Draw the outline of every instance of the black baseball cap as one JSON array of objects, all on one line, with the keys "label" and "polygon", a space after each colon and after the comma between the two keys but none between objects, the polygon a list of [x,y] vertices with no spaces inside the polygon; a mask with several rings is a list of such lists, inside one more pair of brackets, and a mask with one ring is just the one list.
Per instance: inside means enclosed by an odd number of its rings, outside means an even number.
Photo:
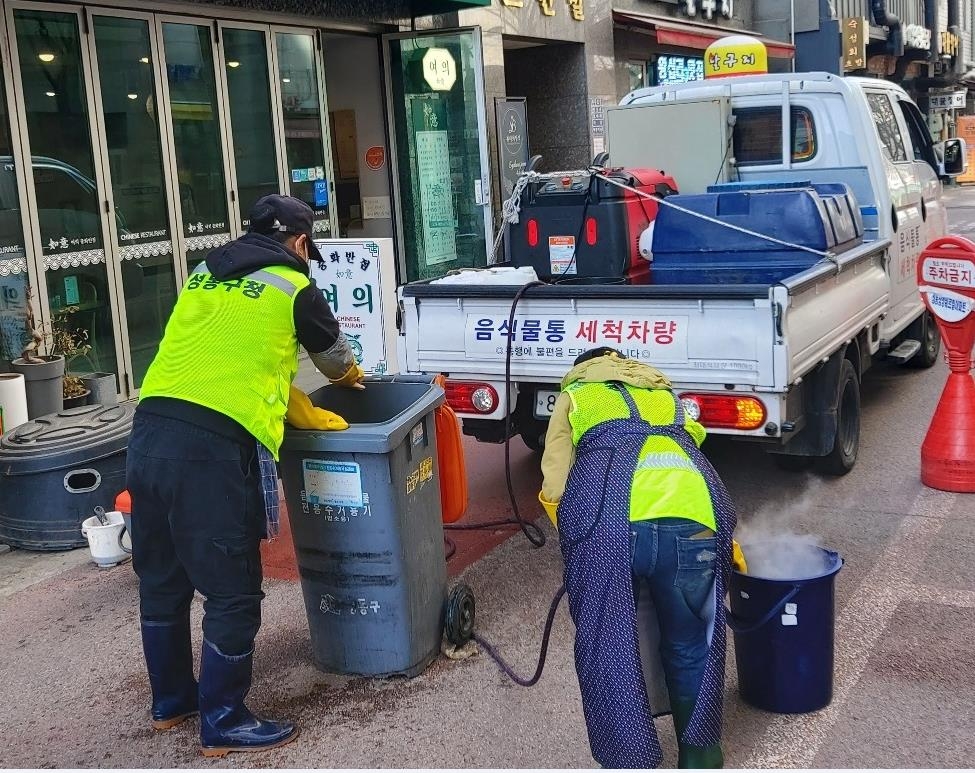
[{"label": "black baseball cap", "polygon": [[309,260],[322,261],[322,257],[313,240],[313,232],[314,214],[312,209],[303,201],[294,197],[277,194],[272,194],[263,197],[256,202],[251,210],[249,231],[268,236],[272,236],[278,233],[284,233],[307,236],[309,243]]}]

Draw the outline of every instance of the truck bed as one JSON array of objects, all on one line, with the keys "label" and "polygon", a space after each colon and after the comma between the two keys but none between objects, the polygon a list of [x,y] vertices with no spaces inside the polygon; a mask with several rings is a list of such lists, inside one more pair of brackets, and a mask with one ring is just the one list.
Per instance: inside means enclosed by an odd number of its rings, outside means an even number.
[{"label": "truck bed", "polygon": [[[889,282],[883,263],[888,241],[866,243],[839,255],[836,262],[824,260],[796,274],[783,267],[778,278],[772,264],[763,272],[767,281],[747,283],[733,281],[739,268],[709,270],[708,283],[682,284],[669,271],[643,285],[588,283],[581,279],[529,288],[518,304],[512,348],[512,380],[557,384],[578,354],[592,346],[607,345],[660,367],[680,387],[730,386],[761,391],[786,392],[791,384],[844,342],[876,322],[887,307]],[[414,282],[401,288],[406,370],[445,373],[454,378],[504,379],[509,310],[520,286],[448,285]]]}]

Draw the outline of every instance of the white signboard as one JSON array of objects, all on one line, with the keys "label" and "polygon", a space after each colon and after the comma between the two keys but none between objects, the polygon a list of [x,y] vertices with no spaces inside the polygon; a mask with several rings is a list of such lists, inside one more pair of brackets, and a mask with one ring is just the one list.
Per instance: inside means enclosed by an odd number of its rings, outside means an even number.
[{"label": "white signboard", "polygon": [[448,135],[447,131],[417,131],[416,136],[417,159],[423,238],[423,258],[428,266],[449,262],[457,259],[456,240],[456,224],[454,214]]},{"label": "white signboard", "polygon": [[398,372],[395,323],[396,289],[395,263],[392,239],[359,240],[315,240],[325,262],[325,269],[319,268],[316,263],[311,262],[311,275],[325,295],[340,326],[347,338],[358,362],[367,374],[380,375]]},{"label": "white signboard", "polygon": [[919,288],[921,292],[926,295],[931,307],[932,312],[941,319],[947,322],[958,322],[966,318],[971,312],[975,303],[969,298],[953,291],[929,286],[924,286]]},{"label": "white signboard", "polygon": [[936,110],[965,109],[966,101],[967,91],[958,91],[951,93],[929,94],[929,109]]},{"label": "white signboard", "polygon": [[647,318],[617,315],[586,316],[568,314],[556,316],[516,316],[513,329],[509,332],[507,316],[494,317],[478,314],[467,314],[464,351],[468,359],[476,360],[505,356],[506,346],[510,344],[513,359],[527,359],[554,362],[570,362],[589,349],[602,346],[613,347],[629,357],[660,363],[684,363],[687,359],[687,341],[688,319],[682,316]]},{"label": "white signboard", "polygon": [[922,272],[923,281],[975,288],[975,276],[973,276],[972,263],[966,260],[957,260],[928,257],[923,261]]}]

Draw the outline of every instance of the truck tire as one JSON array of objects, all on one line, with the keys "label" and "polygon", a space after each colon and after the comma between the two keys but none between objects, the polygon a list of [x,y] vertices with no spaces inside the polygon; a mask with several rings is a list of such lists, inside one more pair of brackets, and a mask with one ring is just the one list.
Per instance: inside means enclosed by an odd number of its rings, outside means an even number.
[{"label": "truck tire", "polygon": [[856,463],[859,449],[861,416],[860,382],[851,360],[845,359],[841,363],[838,382],[837,401],[836,430],[833,448],[830,453],[818,460],[818,468],[823,474],[837,476],[846,475]]},{"label": "truck tire", "polygon": [[938,361],[941,347],[941,339],[939,329],[930,312],[926,310],[907,329],[906,338],[917,340],[921,343],[921,350],[907,363],[908,367],[919,369],[926,369],[931,367]]}]

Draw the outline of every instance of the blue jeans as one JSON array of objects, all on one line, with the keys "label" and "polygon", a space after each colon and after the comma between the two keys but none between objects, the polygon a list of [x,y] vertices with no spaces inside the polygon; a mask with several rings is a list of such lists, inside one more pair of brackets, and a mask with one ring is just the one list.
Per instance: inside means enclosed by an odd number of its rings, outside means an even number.
[{"label": "blue jeans", "polygon": [[630,523],[632,569],[636,599],[640,602],[640,593],[648,593],[653,603],[660,631],[660,655],[671,701],[696,701],[704,671],[708,647],[708,620],[713,612],[712,599],[716,553],[715,536],[691,539],[705,529],[700,523],[680,518],[663,518]]}]

